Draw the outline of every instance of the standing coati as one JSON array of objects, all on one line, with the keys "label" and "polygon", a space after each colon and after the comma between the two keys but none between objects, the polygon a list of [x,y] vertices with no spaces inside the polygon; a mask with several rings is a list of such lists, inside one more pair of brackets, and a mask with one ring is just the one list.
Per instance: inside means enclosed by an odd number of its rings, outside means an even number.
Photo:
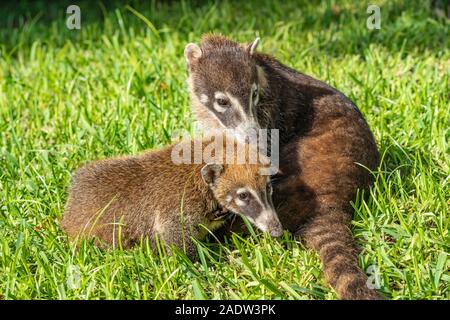
[{"label": "standing coati", "polygon": [[[190,258],[195,255],[195,248],[191,237],[201,240],[207,235],[207,229],[213,230],[223,224],[227,211],[243,215],[258,228],[269,233],[273,236],[280,236],[283,230],[272,203],[270,177],[259,174],[260,170],[268,166],[267,159],[261,157],[255,162],[248,161],[251,150],[248,146],[229,139],[215,145],[211,155],[216,156],[213,163],[205,163],[206,157],[196,160],[196,153],[189,150],[200,150],[200,155],[213,141],[205,140],[183,142],[138,156],[107,159],[89,164],[78,170],[73,178],[61,225],[72,239],[95,237],[100,244],[115,245],[121,244],[126,249],[148,237],[153,247],[156,243],[156,237],[167,245],[174,245],[184,249]],[[190,151],[184,163],[176,159],[180,150]],[[221,144],[228,153],[230,147],[236,150],[231,156],[219,150]]]},{"label": "standing coati", "polygon": [[352,213],[350,202],[356,195],[357,189],[369,187],[373,180],[368,168],[374,170],[379,164],[379,155],[374,138],[366,122],[357,107],[342,93],[322,82],[283,65],[272,56],[255,52],[259,39],[248,45],[241,45],[220,35],[207,35],[202,38],[201,47],[191,43],[185,47],[185,57],[188,63],[189,75],[188,83],[190,90],[193,111],[199,122],[204,124],[206,128],[231,128],[245,136],[247,130],[261,128],[278,129],[280,142],[279,150],[280,174],[275,176],[273,200],[283,227],[291,231],[319,253],[323,266],[325,278],[342,299],[380,299],[380,295],[366,286],[367,277],[359,267],[354,242],[350,228]]}]

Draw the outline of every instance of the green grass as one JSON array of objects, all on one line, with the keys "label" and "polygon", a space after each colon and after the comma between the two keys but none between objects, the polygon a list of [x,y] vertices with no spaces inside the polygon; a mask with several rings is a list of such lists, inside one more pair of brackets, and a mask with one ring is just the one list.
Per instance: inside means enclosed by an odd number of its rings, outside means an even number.
[{"label": "green grass", "polygon": [[[366,25],[368,1],[288,1],[278,4],[267,1],[176,2],[171,4],[131,2],[117,2],[107,5],[76,1],[54,4],[17,2],[0,7],[0,299],[261,299],[335,299],[335,294],[324,282],[318,257],[287,234],[278,241],[259,234],[244,238],[235,235],[224,244],[200,244],[199,261],[191,263],[182,253],[169,257],[160,252],[152,253],[147,244],[130,251],[102,251],[88,242],[77,251],[69,242],[57,223],[63,212],[71,172],[85,162],[120,154],[131,154],[168,144],[174,131],[192,130],[183,53],[186,42],[199,40],[202,33],[213,31],[221,32],[240,41],[251,41],[258,34],[262,39],[261,50],[272,54],[288,65],[328,82],[348,95],[362,110],[373,130],[383,157],[376,184],[365,201],[361,195],[355,202],[354,236],[363,250],[359,258],[363,269],[376,264],[382,275],[382,292],[394,299],[450,299],[449,139],[450,135],[449,75],[450,71],[449,22],[435,15],[425,1],[380,1],[382,18],[381,30],[367,30]],[[78,2],[82,14],[82,30],[68,30],[65,26],[66,6]],[[79,269],[80,283],[74,289],[68,280],[72,268]]]}]

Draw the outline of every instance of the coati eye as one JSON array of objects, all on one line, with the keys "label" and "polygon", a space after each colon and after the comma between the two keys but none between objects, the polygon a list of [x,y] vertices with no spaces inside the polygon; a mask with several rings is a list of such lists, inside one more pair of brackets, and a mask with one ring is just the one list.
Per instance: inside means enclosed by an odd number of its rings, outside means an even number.
[{"label": "coati eye", "polygon": [[240,200],[244,201],[248,200],[249,196],[249,193],[247,192],[243,192],[238,195],[238,196]]},{"label": "coati eye", "polygon": [[254,102],[258,96],[258,89],[257,88],[253,91],[252,98]]},{"label": "coati eye", "polygon": [[219,106],[223,107],[227,107],[230,106],[230,101],[227,99],[223,98],[219,98],[215,100],[217,101],[215,102],[217,102]]}]

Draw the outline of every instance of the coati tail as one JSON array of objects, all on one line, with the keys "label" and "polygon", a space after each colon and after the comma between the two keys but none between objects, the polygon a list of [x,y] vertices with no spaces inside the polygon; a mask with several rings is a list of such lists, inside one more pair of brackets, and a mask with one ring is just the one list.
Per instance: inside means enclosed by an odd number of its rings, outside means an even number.
[{"label": "coati tail", "polygon": [[341,299],[352,300],[376,300],[384,298],[374,290],[369,288],[367,284],[367,277],[358,264],[358,255],[351,232],[347,223],[341,219],[349,213],[333,211],[325,215],[316,216],[305,225],[301,229],[300,235],[308,247],[312,248],[318,252],[323,265],[324,275],[326,280],[335,290],[337,294]]}]

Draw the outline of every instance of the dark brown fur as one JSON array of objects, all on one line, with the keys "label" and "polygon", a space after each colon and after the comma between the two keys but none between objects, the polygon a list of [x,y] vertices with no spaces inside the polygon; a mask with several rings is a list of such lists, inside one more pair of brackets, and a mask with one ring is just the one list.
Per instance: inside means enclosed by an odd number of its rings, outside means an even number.
[{"label": "dark brown fur", "polygon": [[[360,111],[346,96],[322,82],[285,66],[272,57],[260,53],[249,54],[247,47],[220,36],[210,35],[202,38],[202,55],[200,60],[191,62],[190,69],[191,95],[200,90],[208,90],[208,87],[198,88],[201,84],[215,83],[215,87],[230,87],[235,80],[248,92],[250,85],[241,84],[257,77],[262,90],[257,107],[259,125],[263,128],[274,128],[280,130],[280,162],[281,175],[274,178],[274,202],[280,219],[284,227],[300,237],[310,247],[318,252],[323,264],[325,278],[342,299],[380,299],[380,295],[366,286],[366,275],[359,267],[354,242],[350,228],[352,212],[349,202],[354,199],[358,189],[367,189],[372,183],[372,175],[364,166],[370,169],[378,168],[379,154],[372,134]],[[203,121],[199,105],[194,103],[194,109],[199,120]],[[203,119],[210,127],[212,122],[210,113]],[[254,69],[254,65],[264,71],[259,75]],[[239,50],[239,54],[232,53]]]},{"label": "dark brown fur", "polygon": [[[235,157],[233,162],[224,165],[219,177],[215,177],[209,186],[204,180],[202,169],[206,163],[175,165],[172,160],[173,145],[160,150],[148,152],[138,156],[107,159],[89,164],[78,170],[73,178],[61,225],[72,239],[96,237],[98,244],[117,246],[121,245],[125,248],[129,248],[140,242],[143,238],[148,238],[154,247],[156,236],[166,245],[174,245],[185,250],[191,258],[196,251],[191,237],[201,240],[208,234],[206,228],[213,230],[223,224],[224,219],[217,219],[217,214],[225,209],[237,212],[227,197],[243,186],[249,186],[256,190],[266,190],[268,178],[259,174],[259,170],[268,164],[237,164]],[[279,234],[282,230],[278,219],[275,214],[274,220],[268,223],[268,230]],[[205,141],[199,141],[202,149],[207,145]],[[194,151],[194,142],[182,142],[186,145],[190,144]],[[190,161],[194,163],[193,152]]]}]

